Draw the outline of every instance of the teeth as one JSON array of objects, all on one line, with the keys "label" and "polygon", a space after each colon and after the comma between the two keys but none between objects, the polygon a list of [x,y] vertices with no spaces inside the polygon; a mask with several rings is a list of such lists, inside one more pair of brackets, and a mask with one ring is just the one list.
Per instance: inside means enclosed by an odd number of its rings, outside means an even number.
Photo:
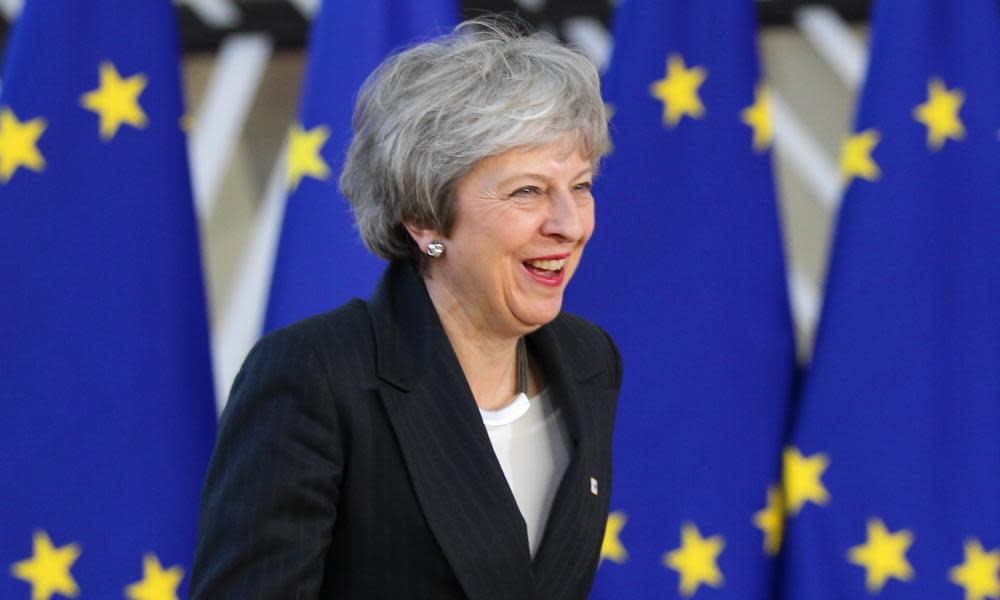
[{"label": "teeth", "polygon": [[540,269],[553,271],[557,271],[562,269],[566,263],[566,259],[560,259],[558,260],[533,260],[527,261],[527,264],[535,268]]}]

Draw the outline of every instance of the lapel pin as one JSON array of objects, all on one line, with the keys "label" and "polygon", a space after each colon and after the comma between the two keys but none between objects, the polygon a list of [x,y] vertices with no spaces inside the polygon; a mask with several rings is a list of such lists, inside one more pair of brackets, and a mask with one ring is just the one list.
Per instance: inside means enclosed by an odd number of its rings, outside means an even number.
[{"label": "lapel pin", "polygon": [[591,494],[597,496],[598,494],[598,482],[596,478],[592,477],[590,479],[590,490]]}]

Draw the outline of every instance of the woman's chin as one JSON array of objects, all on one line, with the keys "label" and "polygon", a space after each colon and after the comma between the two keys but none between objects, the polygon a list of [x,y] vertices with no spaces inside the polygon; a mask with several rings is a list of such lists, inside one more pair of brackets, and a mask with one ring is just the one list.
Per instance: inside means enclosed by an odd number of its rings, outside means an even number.
[{"label": "woman's chin", "polygon": [[519,310],[514,313],[517,320],[533,331],[538,328],[547,324],[556,318],[561,311],[562,297],[557,300],[552,300]]}]

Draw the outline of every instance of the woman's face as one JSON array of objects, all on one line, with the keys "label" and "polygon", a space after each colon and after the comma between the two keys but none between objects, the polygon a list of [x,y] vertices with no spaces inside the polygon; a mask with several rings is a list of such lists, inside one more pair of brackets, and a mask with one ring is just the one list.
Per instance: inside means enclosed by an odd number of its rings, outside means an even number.
[{"label": "woman's face", "polygon": [[594,200],[591,194],[592,164],[583,156],[573,136],[553,143],[530,149],[516,149],[482,160],[456,187],[456,212],[451,234],[445,239],[428,230],[413,234],[423,250],[433,238],[443,241],[447,250],[441,258],[431,259],[428,286],[442,286],[456,304],[447,310],[458,310],[470,326],[501,336],[522,335],[554,319],[560,311],[565,288],[576,269],[584,248],[594,229]]}]

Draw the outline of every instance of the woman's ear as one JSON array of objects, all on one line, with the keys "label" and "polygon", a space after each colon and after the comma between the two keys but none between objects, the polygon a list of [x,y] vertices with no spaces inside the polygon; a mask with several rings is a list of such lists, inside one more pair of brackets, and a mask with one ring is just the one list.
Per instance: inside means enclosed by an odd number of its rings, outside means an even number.
[{"label": "woman's ear", "polygon": [[404,226],[411,237],[420,249],[421,253],[426,253],[428,244],[435,241],[440,241],[444,239],[437,230],[420,225],[413,221],[404,221]]}]

